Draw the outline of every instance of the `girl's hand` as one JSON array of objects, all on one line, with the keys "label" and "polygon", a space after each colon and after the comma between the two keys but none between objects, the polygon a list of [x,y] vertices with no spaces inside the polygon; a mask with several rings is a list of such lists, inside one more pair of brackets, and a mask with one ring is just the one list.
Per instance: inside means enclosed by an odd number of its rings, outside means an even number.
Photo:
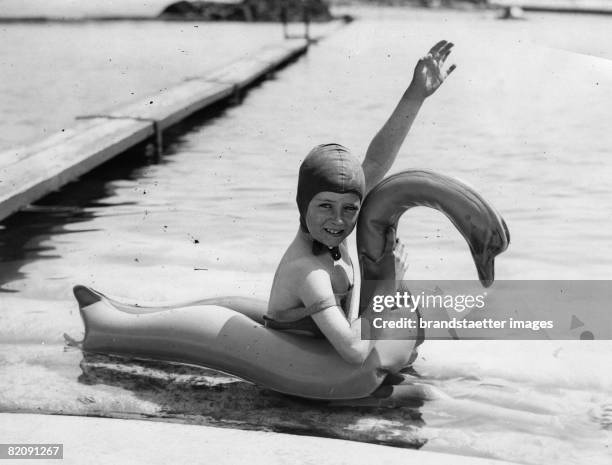
[{"label": "girl's hand", "polygon": [[456,68],[456,65],[451,65],[448,69],[444,70],[445,60],[449,55],[454,44],[443,40],[432,47],[428,54],[419,60],[415,68],[413,79],[411,86],[420,94],[424,97],[428,97],[436,91],[444,81],[449,74]]},{"label": "girl's hand", "polygon": [[393,252],[395,259],[395,280],[403,280],[406,272],[408,268],[408,257],[403,243],[398,239],[396,239],[396,244]]}]

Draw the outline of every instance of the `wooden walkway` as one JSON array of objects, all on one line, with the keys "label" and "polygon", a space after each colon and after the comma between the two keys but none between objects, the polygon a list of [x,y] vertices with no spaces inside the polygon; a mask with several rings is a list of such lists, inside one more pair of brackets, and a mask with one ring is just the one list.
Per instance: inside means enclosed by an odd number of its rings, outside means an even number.
[{"label": "wooden walkway", "polygon": [[249,57],[238,60],[205,75],[187,80],[163,92],[112,110],[77,117],[77,124],[63,132],[29,146],[0,152],[0,160],[11,160],[0,167],[0,221],[13,213],[79,177],[115,156],[134,146],[147,140],[152,140],[161,148],[161,136],[163,131],[194,113],[220,101],[239,95],[252,84],[307,51],[309,43],[305,40],[291,40],[265,47]]}]

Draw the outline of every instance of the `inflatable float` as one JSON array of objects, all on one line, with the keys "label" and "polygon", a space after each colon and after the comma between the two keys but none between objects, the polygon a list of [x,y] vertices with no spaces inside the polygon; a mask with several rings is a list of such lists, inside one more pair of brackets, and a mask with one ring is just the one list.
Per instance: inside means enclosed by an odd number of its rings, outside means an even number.
[{"label": "inflatable float", "polygon": [[[397,373],[412,362],[417,336],[408,340],[380,340],[362,365],[350,365],[342,359],[328,341],[263,327],[262,317],[266,310],[266,302],[242,297],[221,297],[165,307],[142,307],[123,304],[85,286],[75,286],[74,291],[85,326],[85,336],[81,346],[85,351],[193,364],[219,370],[282,393],[308,398],[332,400],[367,398],[381,386],[389,374]],[[410,170],[394,175],[384,180],[370,192],[364,201],[357,228],[358,250],[363,282],[393,283],[395,278],[392,253],[397,223],[401,215],[412,206],[429,206],[446,214],[468,242],[482,285],[489,286],[494,280],[494,257],[507,248],[509,241],[508,229],[498,213],[470,187],[454,179],[427,171]],[[386,291],[374,285],[362,292],[360,307],[365,312],[373,292]]]},{"label": "inflatable float", "polygon": [[481,284],[488,288],[494,281],[494,258],[506,249],[510,241],[509,231],[503,218],[472,188],[456,179],[425,170],[408,170],[385,178],[369,192],[362,206],[357,227],[357,247],[362,274],[362,283],[360,303],[360,314],[366,313],[373,295],[390,295],[395,292],[394,283],[395,276],[393,250],[398,223],[401,216],[410,208],[421,206],[433,208],[445,214],[465,239],[469,247]]}]

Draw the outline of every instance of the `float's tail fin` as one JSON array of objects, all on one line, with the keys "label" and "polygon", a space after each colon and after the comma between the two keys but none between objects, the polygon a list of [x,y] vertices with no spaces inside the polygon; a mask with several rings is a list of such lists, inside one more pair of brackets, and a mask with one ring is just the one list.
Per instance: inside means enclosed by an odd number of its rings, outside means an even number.
[{"label": "float's tail fin", "polygon": [[73,289],[74,295],[79,305],[80,309],[93,304],[101,300],[101,296],[97,293],[91,289],[85,286],[81,285],[76,285]]}]

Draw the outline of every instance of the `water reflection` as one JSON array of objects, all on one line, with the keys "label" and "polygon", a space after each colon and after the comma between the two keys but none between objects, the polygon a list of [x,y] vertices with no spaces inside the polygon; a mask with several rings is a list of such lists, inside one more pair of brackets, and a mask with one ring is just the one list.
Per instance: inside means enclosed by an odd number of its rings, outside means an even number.
[{"label": "water reflection", "polygon": [[2,221],[0,232],[0,261],[3,265],[0,269],[0,292],[17,292],[4,287],[8,283],[26,276],[20,271],[24,264],[38,260],[45,260],[61,258],[59,254],[53,253],[56,249],[50,239],[58,236],[98,230],[96,228],[66,228],[70,224],[86,223],[96,216],[97,208],[108,206],[132,205],[134,202],[123,202],[119,204],[105,204],[104,199],[111,195],[108,184],[110,180],[124,179],[131,180],[139,176],[139,169],[150,161],[143,156],[143,146],[138,146],[92,171],[78,180],[43,198],[34,204]]},{"label": "water reflection", "polygon": [[[155,157],[150,143],[146,142],[138,145],[103,164],[75,181],[48,195],[21,211],[0,222],[0,292],[19,292],[15,290],[6,288],[6,284],[27,277],[21,270],[25,264],[39,260],[62,259],[62,254],[54,253],[58,237],[71,234],[101,231],[101,228],[91,227],[73,228],[74,224],[89,222],[99,216],[113,216],[131,214],[139,202],[118,197],[121,201],[107,201],[115,196],[120,189],[116,181],[132,182],[148,178],[146,168],[153,165],[162,165],[172,163],[172,155],[182,150],[187,141],[186,134],[198,130],[216,118],[221,117],[225,111],[223,105],[219,104],[196,114],[165,132],[164,137],[164,147],[162,157]],[[127,212],[120,207],[128,207]]]},{"label": "water reflection", "polygon": [[[83,372],[78,381],[88,385],[102,384],[121,388],[135,396],[142,402],[154,405],[158,413],[154,416],[168,421],[270,431],[349,440],[409,448],[420,448],[428,441],[419,430],[424,424],[420,410],[421,401],[404,401],[400,403],[387,399],[368,398],[366,402],[358,400],[334,404],[327,401],[308,400],[279,394],[233,377],[204,368],[161,362],[137,360],[121,357],[84,353],[80,366]],[[99,411],[100,415],[120,418],[149,417],[146,411],[120,411],[116,409]],[[95,407],[96,400],[92,396],[90,404]]]}]

